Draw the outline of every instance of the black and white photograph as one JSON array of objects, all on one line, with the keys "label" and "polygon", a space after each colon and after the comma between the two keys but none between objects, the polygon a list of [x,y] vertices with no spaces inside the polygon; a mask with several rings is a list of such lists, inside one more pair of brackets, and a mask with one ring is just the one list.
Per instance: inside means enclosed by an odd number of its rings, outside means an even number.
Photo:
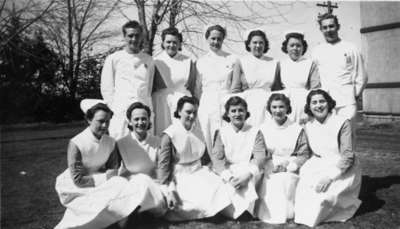
[{"label": "black and white photograph", "polygon": [[244,229],[318,228],[323,229],[396,229],[400,223],[400,1],[199,0],[0,0],[0,141],[1,169],[0,228],[9,229],[221,229],[225,228]]}]

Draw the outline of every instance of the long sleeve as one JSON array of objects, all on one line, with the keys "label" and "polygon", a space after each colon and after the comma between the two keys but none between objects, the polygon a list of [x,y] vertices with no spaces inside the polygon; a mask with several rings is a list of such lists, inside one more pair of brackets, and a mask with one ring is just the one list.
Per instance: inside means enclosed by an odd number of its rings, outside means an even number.
[{"label": "long sleeve", "polygon": [[213,144],[213,147],[210,156],[212,163],[212,167],[214,171],[218,174],[220,174],[223,170],[227,169],[227,159],[226,161],[224,146],[221,139],[220,132],[217,130],[215,133]]},{"label": "long sleeve", "polygon": [[94,187],[95,185],[95,181],[93,177],[89,175],[88,174],[87,170],[84,166],[82,162],[82,156],[78,148],[74,143],[70,141],[68,147],[68,167],[69,167],[72,179],[75,185],[82,188],[85,187]]},{"label": "long sleeve", "polygon": [[258,174],[261,169],[262,171],[263,165],[264,165],[266,160],[270,160],[272,156],[268,153],[266,145],[264,141],[264,139],[263,134],[259,130],[256,136],[254,146],[252,152],[252,157],[250,162],[257,167],[250,168],[252,169],[251,173],[254,175]]},{"label": "long sleeve", "polygon": [[359,97],[362,93],[362,92],[366,85],[368,81],[368,79],[364,64],[364,61],[362,55],[357,51],[355,51],[353,55],[353,61],[354,65],[353,74],[353,79],[352,79],[355,85],[355,97]]},{"label": "long sleeve", "polygon": [[283,84],[281,79],[281,75],[280,72],[281,72],[280,68],[280,64],[281,63],[277,62],[275,73],[274,80],[271,86],[271,91],[278,91],[284,89]]},{"label": "long sleeve", "polygon": [[115,145],[115,147],[111,154],[110,155],[105,165],[105,168],[108,169],[118,169],[120,167],[122,158],[121,157],[117,145]]},{"label": "long sleeve", "polygon": [[353,149],[352,140],[352,131],[350,121],[346,120],[348,121],[345,121],[339,132],[338,138],[339,144],[339,150],[341,155],[341,159],[339,163],[338,164],[339,169],[342,171],[342,175],[344,173],[354,164],[355,156]]},{"label": "long sleeve", "polygon": [[195,95],[196,91],[196,76],[197,78],[196,70],[196,66],[194,62],[192,61],[190,61],[190,69],[188,79],[185,85],[185,86],[189,92],[190,91],[192,95]]},{"label": "long sleeve", "polygon": [[164,184],[168,185],[171,181],[172,180],[173,168],[173,145],[171,140],[169,136],[165,134],[164,133],[161,139],[161,149],[160,149],[157,161],[157,180],[158,180],[160,184]]},{"label": "long sleeve", "polygon": [[102,69],[100,86],[101,92],[101,94],[107,105],[111,105],[113,101],[113,97],[115,89],[115,72],[114,72],[112,56],[108,56],[106,59]]},{"label": "long sleeve", "polygon": [[298,170],[310,157],[312,152],[308,144],[307,136],[305,131],[302,129],[298,137],[296,144],[295,149],[291,156],[294,159],[289,163],[295,163],[292,165],[288,164],[288,170],[290,170],[294,172]]},{"label": "long sleeve", "polygon": [[202,78],[201,74],[198,70],[198,68],[196,62],[194,65],[196,70],[195,72],[196,76],[195,74],[195,79],[194,94],[193,94],[196,98],[200,98],[202,93]]},{"label": "long sleeve", "polygon": [[308,78],[307,85],[307,89],[310,90],[316,89],[321,87],[320,75],[318,69],[317,64],[314,62],[312,62]]},{"label": "long sleeve", "polygon": [[231,85],[230,89],[231,93],[238,93],[244,90],[243,85],[244,87],[242,80],[243,82],[244,77],[242,73],[242,71],[240,61],[238,61],[234,66],[233,72]]}]

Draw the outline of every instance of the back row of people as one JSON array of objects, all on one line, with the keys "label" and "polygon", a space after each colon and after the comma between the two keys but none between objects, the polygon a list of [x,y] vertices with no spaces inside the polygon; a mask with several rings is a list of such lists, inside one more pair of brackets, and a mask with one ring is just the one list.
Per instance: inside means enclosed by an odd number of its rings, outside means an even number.
[{"label": "back row of people", "polygon": [[184,95],[192,95],[200,99],[199,114],[199,122],[205,137],[207,148],[210,152],[212,143],[212,135],[222,124],[223,105],[232,94],[236,93],[247,101],[251,114],[248,123],[254,126],[259,126],[269,114],[265,112],[265,104],[272,91],[282,91],[292,100],[293,113],[289,116],[293,121],[303,124],[309,119],[303,110],[306,96],[309,90],[321,87],[337,100],[336,112],[347,118],[352,119],[356,112],[356,100],[361,94],[367,80],[361,55],[353,45],[339,38],[338,33],[340,26],[336,16],[326,13],[318,21],[326,42],[316,47],[312,54],[312,58],[303,57],[308,47],[303,33],[296,31],[287,32],[281,48],[289,56],[280,62],[264,54],[269,50],[269,42],[265,33],[259,29],[249,30],[246,37],[245,47],[249,54],[241,57],[222,51],[222,45],[227,33],[221,25],[214,25],[207,28],[205,37],[209,45],[209,52],[195,61],[180,53],[183,37],[176,28],[165,29],[161,35],[163,51],[154,59],[141,51],[142,35],[142,27],[135,21],[126,23],[122,28],[126,44],[125,49],[116,52],[107,58],[103,68],[101,80],[101,92],[106,103],[115,113],[110,125],[110,135],[118,139],[126,134],[126,122],[124,114],[132,102],[139,101],[150,107],[154,113],[154,133],[159,136],[174,120],[173,113],[178,99]]},{"label": "back row of people", "polygon": [[106,134],[112,112],[104,103],[82,104],[89,124],[88,128],[70,140],[68,151],[68,169],[57,178],[56,186],[61,202],[67,209],[63,218],[56,228],[104,228],[116,222],[121,226],[126,225],[130,215],[148,211],[157,216],[162,216],[171,221],[190,220],[211,217],[219,213],[234,219],[247,212],[265,222],[281,224],[293,218],[295,223],[314,226],[322,222],[335,221],[345,221],[352,217],[360,204],[358,197],[361,180],[360,170],[352,148],[350,121],[334,113],[335,102],[327,92],[319,89],[308,93],[305,110],[312,118],[303,128],[288,117],[292,110],[289,98],[280,93],[273,94],[268,98],[267,109],[272,116],[258,128],[245,123],[250,116],[246,101],[238,96],[230,97],[225,104],[223,118],[227,123],[216,131],[214,135],[212,151],[207,151],[203,135],[196,121],[199,104],[195,97],[184,96],[178,100],[174,114],[176,120],[163,133],[161,139],[151,135],[148,131],[151,127],[151,109],[138,101],[129,106],[126,116],[130,132],[116,142]]}]

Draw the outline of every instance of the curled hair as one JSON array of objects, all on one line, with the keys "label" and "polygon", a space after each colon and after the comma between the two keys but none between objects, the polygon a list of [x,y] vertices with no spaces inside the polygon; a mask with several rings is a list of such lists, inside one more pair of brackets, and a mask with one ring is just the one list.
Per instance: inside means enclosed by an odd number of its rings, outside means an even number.
[{"label": "curled hair", "polygon": [[340,26],[337,16],[330,13],[326,13],[321,15],[318,17],[318,22],[320,26],[322,25],[322,21],[328,19],[333,19],[336,25],[339,26]]},{"label": "curled hair", "polygon": [[312,96],[320,94],[321,95],[325,98],[328,104],[328,113],[332,113],[330,112],[335,108],[336,104],[336,101],[325,91],[321,89],[317,89],[315,90],[311,90],[308,94],[306,100],[306,104],[303,111],[311,117],[315,117],[314,116],[310,108],[310,105]]},{"label": "curled hair", "polygon": [[199,104],[199,102],[197,98],[195,97],[187,96],[183,96],[178,100],[176,110],[174,112],[174,117],[178,119],[180,118],[179,112],[181,111],[185,103],[187,103],[191,104],[195,106],[198,106]]},{"label": "curled hair", "polygon": [[291,102],[290,104],[290,99],[288,97],[281,93],[273,93],[269,98],[267,104],[267,110],[271,115],[271,105],[273,101],[280,101],[284,102],[285,106],[286,106],[287,110],[286,114],[290,114],[292,111]]},{"label": "curled hair", "polygon": [[308,47],[308,45],[305,39],[304,40],[304,35],[299,33],[290,33],[286,35],[285,39],[282,43],[282,45],[281,49],[283,52],[287,54],[288,53],[287,49],[287,45],[290,38],[294,38],[300,40],[303,46],[303,50],[302,54],[303,56],[306,52]]},{"label": "curled hair", "polygon": [[218,25],[213,25],[207,28],[206,32],[205,33],[205,37],[207,40],[210,35],[211,31],[215,30],[221,32],[223,36],[223,39],[225,39],[226,35],[226,29],[222,27],[223,26],[216,24]]},{"label": "curled hair", "polygon": [[247,38],[245,42],[245,47],[248,52],[250,52],[251,51],[249,46],[251,41],[254,36],[261,36],[263,39],[265,44],[264,48],[263,53],[266,53],[269,49],[269,42],[267,38],[265,33],[263,31],[259,30],[254,30],[249,33]]},{"label": "curled hair", "polygon": [[245,108],[246,112],[246,116],[245,119],[249,118],[250,117],[250,113],[248,111],[248,106],[246,101],[242,98],[238,96],[233,96],[228,99],[229,100],[224,104],[225,112],[222,117],[222,119],[226,121],[226,122],[230,122],[230,119],[228,115],[230,107],[233,106],[241,105]]},{"label": "curled hair", "polygon": [[122,27],[122,31],[124,36],[126,35],[126,29],[130,28],[135,29],[141,30],[140,31],[140,33],[143,33],[143,29],[139,22],[138,22],[134,20],[130,21],[129,21],[125,23]]},{"label": "curled hair", "polygon": [[97,103],[86,111],[85,115],[85,119],[89,121],[93,121],[92,120],[94,116],[97,112],[97,111],[101,110],[111,115],[110,119],[113,115],[113,112],[111,110],[106,104],[102,103]]},{"label": "curled hair", "polygon": [[[183,41],[183,39],[182,35],[177,28],[173,27],[170,27],[163,30],[161,35],[162,41],[161,45],[162,49],[165,49],[163,45],[164,40],[165,42],[165,38],[167,35],[171,35],[177,37],[180,43],[184,42]],[[180,46],[178,49],[180,51],[182,50]]]},{"label": "curled hair", "polygon": [[[150,129],[151,127],[150,116],[151,118],[151,112],[150,108],[146,105],[140,102],[135,102],[131,104],[127,110],[126,115],[126,116],[128,120],[131,120],[133,110],[138,109],[144,109],[146,112],[148,116],[149,122],[148,128],[146,129]],[[133,127],[128,122],[128,126],[127,126],[130,131],[133,131]]]}]

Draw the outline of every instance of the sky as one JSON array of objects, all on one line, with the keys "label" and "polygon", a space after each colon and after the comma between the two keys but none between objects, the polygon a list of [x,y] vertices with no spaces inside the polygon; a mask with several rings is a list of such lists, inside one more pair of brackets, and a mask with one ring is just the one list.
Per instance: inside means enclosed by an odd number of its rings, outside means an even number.
[{"label": "sky", "polygon": [[[232,1],[230,3],[232,12],[239,15],[258,14],[263,16],[268,19],[258,25],[252,25],[247,28],[238,30],[231,25],[227,25],[228,36],[224,43],[223,49],[228,52],[239,55],[243,55],[247,53],[244,44],[244,37],[247,29],[260,28],[266,33],[270,44],[270,49],[266,55],[279,59],[285,58],[285,54],[281,51],[281,44],[284,38],[285,32],[289,30],[298,30],[303,31],[310,50],[319,43],[324,42],[324,38],[320,32],[316,19],[319,12],[325,12],[325,9],[316,6],[317,3],[322,3],[322,1],[276,1],[272,4],[266,1],[247,1],[247,3],[255,12],[250,12],[244,5],[243,1]],[[361,50],[360,21],[360,3],[348,1],[334,2],[338,5],[338,9],[334,9],[334,13],[338,16],[341,27],[339,34],[342,39],[352,42]],[[110,40],[103,43],[107,46],[114,46],[122,43],[122,34],[119,32],[121,27],[128,19],[121,14],[115,16],[109,24],[109,28],[115,30],[119,35]],[[193,42],[203,50],[207,50],[207,44],[202,34],[194,37]],[[134,20],[138,20],[135,8],[131,6],[123,9],[124,15],[129,15],[129,19]],[[155,54],[160,53],[159,42],[159,36],[156,41],[156,47]],[[194,58],[197,57],[184,48],[182,52]],[[196,56],[201,56],[205,52],[198,51]],[[278,12],[283,16],[274,17]],[[223,26],[225,22],[217,22]],[[310,51],[307,51],[306,56],[310,55]],[[266,7],[259,7],[263,5]]]}]

